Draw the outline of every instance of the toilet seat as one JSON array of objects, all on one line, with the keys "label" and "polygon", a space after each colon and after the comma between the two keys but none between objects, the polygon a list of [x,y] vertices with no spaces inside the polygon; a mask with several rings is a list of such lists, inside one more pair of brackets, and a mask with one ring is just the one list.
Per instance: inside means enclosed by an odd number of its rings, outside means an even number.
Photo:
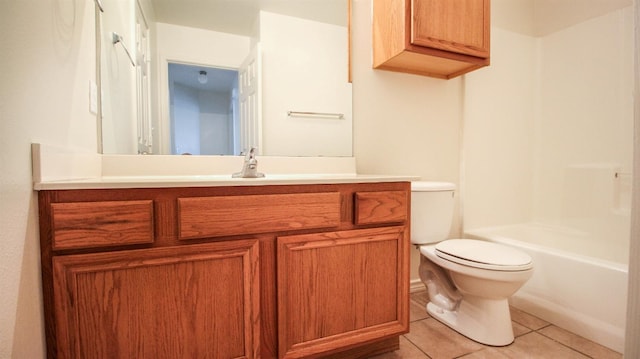
[{"label": "toilet seat", "polygon": [[441,258],[461,265],[475,268],[499,271],[521,271],[531,269],[533,265],[531,257],[522,251],[495,243],[486,241],[466,239],[450,239],[438,243],[435,247],[435,254]]}]

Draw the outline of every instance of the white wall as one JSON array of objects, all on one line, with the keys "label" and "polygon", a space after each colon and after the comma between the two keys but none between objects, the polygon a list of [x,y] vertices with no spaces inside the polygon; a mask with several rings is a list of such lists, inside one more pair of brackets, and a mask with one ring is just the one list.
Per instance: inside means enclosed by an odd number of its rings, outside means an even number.
[{"label": "white wall", "polygon": [[630,173],[632,154],[632,70],[633,24],[631,6],[571,25],[541,37],[533,35],[535,26],[516,27],[507,20],[531,15],[530,2],[521,2],[519,6],[494,8],[492,34],[492,65],[487,71],[470,73],[466,78],[464,110],[465,133],[464,138],[464,213],[465,229],[534,221],[574,226],[588,231],[596,219],[608,227],[605,231],[624,242],[628,237],[628,213],[630,198],[630,175],[625,175],[616,180],[614,172]]},{"label": "white wall", "polygon": [[529,36],[505,30],[494,26],[492,30],[492,64],[484,71],[467,74],[465,81],[464,116],[464,186],[463,190],[464,202],[464,224],[465,228],[524,222],[531,217],[531,194],[533,190],[533,120],[535,112],[533,100],[536,77],[536,41]]},{"label": "white wall", "polygon": [[[462,82],[460,78],[447,81],[420,76],[372,69],[371,1],[367,0],[353,0],[352,36],[354,137],[354,154],[357,160],[358,173],[416,175],[424,179],[459,183],[460,173],[460,161],[462,101]],[[418,251],[412,248],[411,278],[416,279],[419,260]],[[457,217],[452,229],[452,237],[459,234]]]},{"label": "white wall", "polygon": [[231,93],[219,92],[200,91],[198,100],[200,109],[200,153],[207,155],[226,155],[233,154],[233,141],[231,141],[233,134],[233,125],[230,112],[231,104]]},{"label": "white wall", "polygon": [[[137,114],[136,102],[131,100],[136,98],[136,69],[132,64],[123,47],[123,43],[131,56],[135,56],[136,47],[134,22],[136,2],[132,0],[125,1],[104,1],[104,11],[101,15],[101,86],[103,94],[102,101],[102,145],[104,153],[119,154],[136,154],[138,149],[137,144]],[[122,42],[114,45],[112,33],[114,32],[123,37]]]},{"label": "white wall", "polygon": [[171,88],[172,93],[171,110],[171,130],[173,135],[172,154],[181,154],[188,153],[194,155],[227,155],[232,154],[232,145],[230,141],[232,126],[229,110],[230,106],[230,94],[221,92],[204,91],[177,83],[172,83]]},{"label": "white wall", "polygon": [[157,76],[159,80],[158,91],[158,97],[155,102],[157,106],[159,123],[155,124],[159,133],[154,133],[154,138],[159,138],[161,146],[159,154],[170,154],[169,110],[167,85],[168,81],[168,62],[173,62],[231,69],[238,69],[243,61],[249,53],[250,39],[247,37],[198,29],[161,23],[156,23],[155,28],[157,36]]},{"label": "white wall", "polygon": [[173,97],[171,104],[171,131],[173,135],[172,154],[179,154],[188,153],[194,155],[226,155],[233,154],[233,141],[232,137],[233,121],[229,112],[231,98],[230,94],[221,92],[205,91],[173,82],[171,86]]},{"label": "white wall", "polygon": [[39,258],[39,242],[36,192],[32,191],[30,143],[36,142],[97,152],[96,117],[89,113],[89,83],[96,78],[94,5],[91,1],[15,0],[5,0],[0,3],[0,68],[0,167],[0,294],[0,358],[43,358],[45,350],[41,284]]},{"label": "white wall", "polygon": [[[347,80],[347,57],[345,53],[348,35],[347,28],[294,17],[260,11],[260,39],[262,50],[262,100],[263,116],[261,153],[269,155],[290,156],[352,156],[352,86]],[[287,111],[296,111],[346,114],[344,119],[320,117],[315,118],[287,116]]]},{"label": "white wall", "polygon": [[[640,208],[640,191],[633,191],[633,197],[631,229],[630,259],[629,268],[627,316],[626,334],[628,338],[636,338],[640,337],[640,295],[640,261],[636,260],[640,257]],[[634,188],[640,187],[640,149],[640,143],[637,139],[640,138],[640,57],[635,55],[634,64],[634,135],[636,140],[634,140],[633,181]],[[624,353],[626,358],[636,358],[640,357],[640,341],[636,340],[626,340]],[[636,25],[635,29],[634,54],[640,53],[640,26]],[[640,4],[637,0],[634,5],[634,20],[635,24],[640,24]]]},{"label": "white wall", "polygon": [[172,154],[183,154],[188,153],[194,155],[200,155],[200,105],[198,99],[198,90],[176,83],[172,83],[172,90],[171,112],[172,150]]},{"label": "white wall", "polygon": [[[614,205],[596,197],[602,195],[614,201],[616,187],[629,181],[630,177],[626,175],[615,181],[614,172],[631,173],[633,136],[633,76],[633,32],[632,7],[627,7],[583,22],[543,37],[539,38],[539,90],[535,135],[535,155],[534,219],[542,221],[578,225],[571,217],[579,216],[581,212],[590,217],[598,212],[611,211]],[[597,176],[602,176],[609,181],[593,182]],[[628,204],[629,199],[618,198]],[[598,44],[598,48],[595,52],[593,43]],[[579,193],[574,193],[578,189],[584,189]]]}]

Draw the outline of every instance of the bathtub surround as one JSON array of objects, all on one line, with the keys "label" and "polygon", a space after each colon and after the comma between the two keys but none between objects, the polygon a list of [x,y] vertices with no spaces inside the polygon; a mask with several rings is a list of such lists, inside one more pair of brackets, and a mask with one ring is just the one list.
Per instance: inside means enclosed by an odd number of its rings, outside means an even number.
[{"label": "bathtub surround", "polygon": [[[531,251],[537,271],[511,303],[549,321],[619,351],[623,351],[626,311],[627,267],[629,251],[632,165],[633,161],[633,56],[633,3],[623,1],[605,12],[584,17],[547,31],[536,29],[537,23],[519,27],[498,21],[492,30],[492,67],[465,77],[463,165],[464,232],[472,234],[487,228],[517,226],[526,230],[506,236]],[[539,237],[547,242],[543,245],[526,243],[526,237]],[[604,257],[583,252],[588,248]],[[524,16],[520,10],[513,9],[516,16]],[[559,272],[568,276],[549,274]]]},{"label": "bathtub surround", "polygon": [[[607,210],[606,204],[619,215],[629,208],[629,190],[632,156],[632,93],[633,85],[631,61],[633,48],[631,7],[626,7],[540,38],[498,27],[493,32],[495,39],[493,49],[497,54],[490,68],[467,76],[465,80],[466,93],[464,106],[465,228],[471,228],[536,221],[571,224],[585,215],[585,211],[600,215]],[[598,52],[593,53],[592,39],[600,39]],[[488,211],[484,204],[488,198],[494,203]],[[577,55],[581,66],[574,66]]]}]

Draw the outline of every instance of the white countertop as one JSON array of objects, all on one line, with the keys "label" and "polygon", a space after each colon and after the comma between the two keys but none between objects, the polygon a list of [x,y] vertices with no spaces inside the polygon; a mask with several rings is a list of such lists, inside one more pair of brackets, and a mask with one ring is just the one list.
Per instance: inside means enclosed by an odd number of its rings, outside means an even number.
[{"label": "white countertop", "polygon": [[62,180],[34,183],[34,190],[59,190],[82,189],[109,189],[142,188],[191,187],[236,186],[292,185],[307,184],[361,183],[386,182],[400,182],[417,180],[417,177],[403,176],[370,175],[350,174],[281,174],[271,175],[267,174],[262,178],[233,178],[229,175],[211,175],[161,176],[106,176],[97,178]]},{"label": "white countertop", "polygon": [[231,174],[237,172],[242,168],[244,157],[238,156],[174,156],[158,155],[148,156],[126,155],[105,155],[81,152],[33,143],[32,148],[33,174],[33,189],[38,190],[105,189],[186,187],[241,186],[319,184],[346,183],[400,182],[419,180],[419,177],[388,175],[365,175],[356,173],[355,157],[259,157],[258,171],[266,174],[264,178],[233,178]]}]

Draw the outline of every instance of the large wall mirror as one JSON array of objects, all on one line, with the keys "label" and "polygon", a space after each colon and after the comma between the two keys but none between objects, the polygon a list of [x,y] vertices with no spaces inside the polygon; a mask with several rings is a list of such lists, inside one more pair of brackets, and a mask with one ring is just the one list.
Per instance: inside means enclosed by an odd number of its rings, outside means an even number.
[{"label": "large wall mirror", "polygon": [[102,0],[97,25],[99,34],[101,105],[101,147],[104,154],[175,154],[238,155],[250,147],[257,147],[260,155],[289,156],[352,156],[352,102],[351,85],[348,80],[348,0]]}]

